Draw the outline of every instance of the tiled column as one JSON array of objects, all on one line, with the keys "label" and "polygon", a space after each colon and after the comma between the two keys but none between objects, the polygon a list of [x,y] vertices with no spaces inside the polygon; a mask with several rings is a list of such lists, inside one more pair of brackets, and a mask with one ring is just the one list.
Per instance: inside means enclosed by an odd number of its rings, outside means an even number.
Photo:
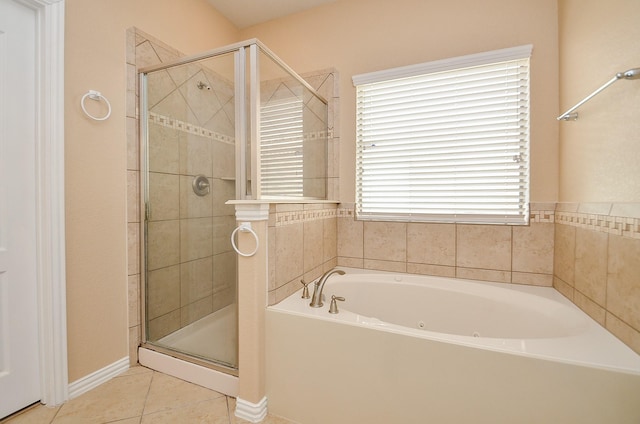
[{"label": "tiled column", "polygon": [[[240,201],[232,201],[235,205],[237,225],[244,223],[250,223],[259,243],[255,254],[246,257],[238,254],[238,289],[239,383],[235,415],[251,422],[260,422],[267,415],[267,406],[265,376],[265,309],[267,305],[268,270],[267,255],[268,245],[267,241],[269,208],[269,204]],[[256,247],[256,241],[250,232],[238,231],[236,237],[238,250],[244,253],[252,253]]]}]

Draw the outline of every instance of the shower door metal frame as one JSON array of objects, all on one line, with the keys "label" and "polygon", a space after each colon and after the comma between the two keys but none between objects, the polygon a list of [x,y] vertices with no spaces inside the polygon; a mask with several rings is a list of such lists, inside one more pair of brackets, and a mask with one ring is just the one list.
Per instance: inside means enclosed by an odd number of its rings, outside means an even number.
[{"label": "shower door metal frame", "polygon": [[[235,53],[235,75],[236,81],[242,81],[242,84],[236,83],[235,91],[236,99],[236,118],[241,118],[236,121],[236,181],[240,181],[240,184],[236,184],[236,194],[237,200],[253,200],[260,199],[259,168],[260,170],[260,152],[259,143],[255,143],[251,153],[251,194],[247,194],[246,179],[246,146],[247,136],[246,95],[246,50],[249,49],[250,65],[250,73],[249,77],[250,89],[250,102],[251,118],[250,122],[251,127],[250,136],[251,141],[259,140],[260,124],[259,53],[263,53],[294,78],[322,102],[328,105],[328,101],[321,95],[305,80],[261,42],[254,38],[223,47],[184,57],[180,59],[138,69],[140,85],[140,110],[141,142],[143,141],[142,134],[143,118],[146,118],[146,109],[142,103],[143,97],[142,93],[144,74],[231,53]],[[146,202],[141,205],[146,217]],[[298,200],[304,200],[307,198],[299,198]]]},{"label": "shower door metal frame", "polygon": [[[238,66],[244,47],[239,45],[235,45],[210,51],[202,54],[186,57],[181,60],[171,62],[155,66],[138,69],[138,77],[140,90],[139,107],[140,161],[140,173],[142,193],[140,197],[140,209],[143,215],[141,221],[140,230],[143,236],[140,245],[140,258],[141,268],[140,297],[141,347],[180,359],[237,377],[240,369],[217,362],[214,357],[209,360],[158,344],[147,340],[146,299],[147,264],[148,238],[148,221],[150,217],[151,210],[149,202],[149,184],[148,177],[149,169],[148,146],[148,116],[146,75],[151,72],[220,56],[234,52],[234,63],[235,93],[236,97],[240,94],[244,97],[244,84],[237,84],[244,76],[244,67],[241,71]],[[247,125],[243,123],[242,128],[236,123],[236,138],[240,137],[245,138],[246,130],[242,129]],[[236,116],[242,116],[241,120],[245,121],[243,113],[238,114],[239,107],[244,107],[244,98],[240,96],[240,101],[236,103]],[[236,152],[239,144],[244,144],[236,142]]]},{"label": "shower door metal frame", "polygon": [[[216,362],[203,359],[147,341],[146,315],[147,243],[148,220],[150,216],[148,176],[148,133],[147,129],[148,115],[146,102],[147,94],[145,79],[148,73],[228,54],[234,53],[235,103],[236,123],[235,127],[236,171],[236,198],[242,200],[260,199],[259,171],[260,167],[260,147],[258,142],[260,130],[260,108],[259,53],[263,53],[293,77],[323,103],[328,104],[327,100],[322,96],[307,82],[262,43],[255,38],[244,41],[161,64],[140,68],[138,74],[140,93],[139,103],[140,169],[142,194],[140,200],[142,242],[140,246],[141,279],[140,292],[141,346],[149,349],[226,373],[238,376],[238,368],[232,368]],[[251,194],[247,194],[247,127],[250,123],[250,139],[253,143],[251,155]],[[251,114],[249,123],[247,119],[247,71],[247,48],[249,57],[249,105]]]}]

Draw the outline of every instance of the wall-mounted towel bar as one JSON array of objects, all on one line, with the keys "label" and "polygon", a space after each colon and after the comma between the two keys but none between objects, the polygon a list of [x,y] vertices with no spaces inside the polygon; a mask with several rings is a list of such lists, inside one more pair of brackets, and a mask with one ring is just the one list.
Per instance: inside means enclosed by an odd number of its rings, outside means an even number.
[{"label": "wall-mounted towel bar", "polygon": [[578,113],[574,111],[589,100],[612,84],[618,80],[623,79],[635,79],[640,78],[640,68],[634,68],[622,73],[618,73],[610,80],[574,106],[561,115],[557,117],[557,120],[563,120],[567,121],[572,120],[578,120]]}]

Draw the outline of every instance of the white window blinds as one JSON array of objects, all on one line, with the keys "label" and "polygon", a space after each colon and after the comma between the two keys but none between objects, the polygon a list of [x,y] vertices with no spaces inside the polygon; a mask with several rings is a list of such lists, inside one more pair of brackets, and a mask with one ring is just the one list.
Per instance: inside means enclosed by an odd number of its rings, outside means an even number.
[{"label": "white window blinds", "polygon": [[361,219],[411,221],[528,224],[529,162],[529,62],[531,46],[516,48],[368,74],[354,77],[357,93],[356,215]]},{"label": "white window blinds", "polygon": [[263,196],[292,197],[303,197],[303,106],[302,99],[295,97],[290,97],[285,99],[271,100],[261,108],[260,145],[261,180],[261,192]]}]

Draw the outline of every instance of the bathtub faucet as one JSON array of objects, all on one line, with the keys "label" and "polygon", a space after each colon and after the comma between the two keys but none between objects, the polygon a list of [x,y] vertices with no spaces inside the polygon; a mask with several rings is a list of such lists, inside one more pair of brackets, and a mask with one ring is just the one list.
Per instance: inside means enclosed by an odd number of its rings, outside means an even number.
[{"label": "bathtub faucet", "polygon": [[344,271],[336,269],[328,271],[324,274],[315,282],[313,295],[312,296],[312,300],[309,306],[317,308],[323,306],[322,297],[322,292],[325,284],[328,279],[332,274],[336,273],[340,275],[344,275],[345,273]]}]

